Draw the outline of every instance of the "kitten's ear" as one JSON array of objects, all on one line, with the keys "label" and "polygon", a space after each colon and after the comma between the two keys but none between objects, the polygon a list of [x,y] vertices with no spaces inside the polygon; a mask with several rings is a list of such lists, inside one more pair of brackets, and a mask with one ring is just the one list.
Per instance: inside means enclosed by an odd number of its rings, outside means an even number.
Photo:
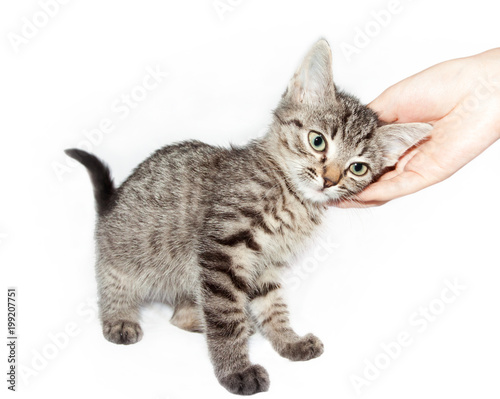
[{"label": "kitten's ear", "polygon": [[418,143],[430,134],[432,126],[426,123],[403,123],[399,124],[392,124],[383,126],[377,129],[377,134],[382,145],[382,149],[384,156],[386,167],[394,166],[402,155],[410,148]]},{"label": "kitten's ear", "polygon": [[335,98],[335,86],[333,81],[332,62],[332,56],[330,46],[326,40],[322,39],[315,43],[304,59],[302,63],[293,76],[283,97],[292,101],[299,103],[314,102],[327,97]]}]

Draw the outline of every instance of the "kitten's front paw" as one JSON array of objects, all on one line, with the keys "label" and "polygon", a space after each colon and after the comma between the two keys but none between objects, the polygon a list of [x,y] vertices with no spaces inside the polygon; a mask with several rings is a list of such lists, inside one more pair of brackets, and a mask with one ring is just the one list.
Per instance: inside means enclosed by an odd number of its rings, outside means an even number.
[{"label": "kitten's front paw", "polygon": [[234,394],[245,395],[252,395],[261,392],[268,391],[270,384],[268,373],[261,365],[253,365],[241,372],[234,373],[220,379],[220,383],[230,392]]},{"label": "kitten's front paw", "polygon": [[322,354],[324,350],[324,346],[320,339],[312,334],[307,334],[296,341],[289,343],[285,344],[283,348],[280,352],[280,355],[293,361],[304,361],[312,359],[318,357]]},{"label": "kitten's front paw", "polygon": [[118,344],[123,344],[127,345],[136,343],[142,339],[143,333],[141,328],[139,324],[135,322],[120,320],[111,322],[107,321],[103,322],[103,333],[105,338],[111,342]]}]

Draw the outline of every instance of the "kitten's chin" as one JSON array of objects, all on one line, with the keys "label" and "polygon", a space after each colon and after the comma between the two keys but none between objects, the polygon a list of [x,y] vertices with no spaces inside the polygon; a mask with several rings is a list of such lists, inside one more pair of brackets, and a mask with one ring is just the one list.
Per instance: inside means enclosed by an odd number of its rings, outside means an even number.
[{"label": "kitten's chin", "polygon": [[342,199],[342,195],[338,193],[329,191],[329,192],[322,190],[309,187],[303,187],[301,191],[304,198],[307,200],[319,205],[325,205],[332,202],[338,201]]}]

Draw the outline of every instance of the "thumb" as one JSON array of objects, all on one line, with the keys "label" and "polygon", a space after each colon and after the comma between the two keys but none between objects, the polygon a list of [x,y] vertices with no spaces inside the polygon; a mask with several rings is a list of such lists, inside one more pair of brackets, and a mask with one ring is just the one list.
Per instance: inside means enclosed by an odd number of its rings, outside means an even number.
[{"label": "thumb", "polygon": [[367,106],[376,112],[381,120],[389,123],[393,123],[399,120],[398,109],[397,103],[393,102],[395,97],[393,94],[394,90],[394,85],[393,87],[388,88],[370,103]]},{"label": "thumb", "polygon": [[389,123],[426,122],[433,120],[428,109],[430,105],[425,95],[420,88],[416,89],[413,82],[416,78],[410,77],[388,88],[384,91],[367,106],[375,111],[379,115],[379,119],[385,122]]},{"label": "thumb", "polygon": [[357,196],[357,200],[367,204],[385,202],[407,195],[414,193],[428,186],[429,182],[421,175],[413,171],[403,171],[403,172],[390,179],[378,181],[369,186]]}]

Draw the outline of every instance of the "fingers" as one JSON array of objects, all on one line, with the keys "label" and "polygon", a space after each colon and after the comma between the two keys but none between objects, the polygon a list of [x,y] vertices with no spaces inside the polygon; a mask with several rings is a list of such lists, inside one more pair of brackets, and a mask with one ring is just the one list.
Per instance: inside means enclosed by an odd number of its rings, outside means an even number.
[{"label": "fingers", "polygon": [[345,200],[331,205],[341,208],[363,208],[383,205],[389,201],[410,194],[414,193],[432,184],[416,172],[410,171],[405,171],[398,173],[394,170],[385,175],[377,182],[369,186],[352,200]]},{"label": "fingers", "polygon": [[394,97],[391,93],[394,91],[393,86],[387,89],[368,105],[368,107],[375,111],[379,117],[379,119],[385,122],[392,123],[396,122],[399,118],[397,106],[393,101]]},{"label": "fingers", "polygon": [[448,61],[438,64],[405,79],[388,88],[368,105],[378,114],[380,119],[388,123],[401,122],[430,122],[439,120],[452,111],[456,105],[470,89],[470,83],[471,79],[470,72],[467,68],[468,62],[460,59]]},{"label": "fingers", "polygon": [[397,105],[394,101],[394,97],[393,93],[395,90],[394,85],[386,90],[371,102],[368,106],[370,108],[378,114],[380,120],[390,123],[396,122],[399,118]]},{"label": "fingers", "polygon": [[440,119],[450,111],[449,107],[442,107],[438,99],[443,93],[439,92],[434,88],[435,93],[429,94],[433,89],[428,87],[429,81],[422,81],[422,76],[418,74],[398,83],[388,88],[369,104],[367,105],[376,112],[381,120],[388,123],[429,122]]},{"label": "fingers", "polygon": [[333,202],[328,205],[330,206],[334,206],[338,208],[346,209],[355,208],[369,208],[377,206],[381,206],[387,202],[382,202],[376,201],[367,203],[348,201],[341,201],[339,202],[333,203]]},{"label": "fingers", "polygon": [[380,181],[371,185],[365,190],[358,195],[358,200],[365,203],[376,202],[386,202],[418,191],[428,186],[429,184],[422,176],[412,171],[403,171],[403,172],[390,179]]}]

